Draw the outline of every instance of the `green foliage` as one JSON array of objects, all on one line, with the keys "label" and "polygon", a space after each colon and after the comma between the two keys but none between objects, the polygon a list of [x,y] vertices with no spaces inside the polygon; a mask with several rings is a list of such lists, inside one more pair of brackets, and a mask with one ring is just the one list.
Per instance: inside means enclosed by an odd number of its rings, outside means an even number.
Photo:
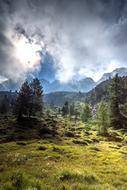
[{"label": "green foliage", "polygon": [[75,106],[73,102],[70,106],[69,111],[70,116],[74,116],[75,112]]},{"label": "green foliage", "polygon": [[[127,190],[127,170],[126,157],[127,153],[126,138],[126,133],[122,130],[117,130],[110,128],[108,136],[104,136],[98,135],[95,121],[91,119],[85,124],[78,120],[76,123],[68,118],[64,118],[60,116],[58,118],[54,118],[53,113],[50,113],[50,116],[44,115],[44,117],[39,120],[31,118],[31,122],[27,122],[28,118],[21,123],[16,122],[15,118],[2,119],[0,125],[0,139],[3,139],[0,144],[0,190],[86,190],[115,190],[113,189],[123,190]],[[51,136],[49,137],[41,135],[40,134],[54,133],[52,129],[57,126],[57,133],[55,137]],[[10,142],[5,140],[13,133],[13,137],[18,139]],[[91,126],[87,131],[85,128],[87,123]],[[105,112],[105,102],[102,107]],[[23,142],[21,139],[23,136]],[[49,131],[46,130],[48,127]]]},{"label": "green foliage", "polygon": [[4,95],[4,96],[1,102],[0,107],[0,113],[2,114],[6,114],[9,110],[9,99],[7,95]]},{"label": "green foliage", "polygon": [[123,85],[121,78],[117,75],[113,78],[110,88],[110,125],[115,128],[118,129],[122,128],[123,123],[121,114],[120,113],[120,105],[122,102],[122,96],[123,98],[122,93],[123,93],[122,89]]},{"label": "green foliage", "polygon": [[92,184],[97,182],[98,180],[98,179],[94,174],[84,173],[80,174],[80,173],[73,172],[65,170],[65,171],[60,172],[58,175],[58,179],[62,180],[62,181],[66,180],[71,181],[75,181],[73,182],[77,181],[88,184]]},{"label": "green foliage", "polygon": [[81,116],[82,123],[83,122],[88,122],[88,120],[92,117],[91,110],[91,106],[90,108],[89,104],[85,104],[82,109]]},{"label": "green foliage", "polygon": [[22,172],[15,172],[9,177],[8,181],[9,180],[8,182],[3,185],[2,190],[42,190],[42,188],[44,185],[42,187],[42,183],[34,178],[32,177],[31,179],[31,176],[29,176]]},{"label": "green foliage", "polygon": [[41,112],[42,110],[42,105],[43,107],[42,103],[43,93],[42,87],[40,81],[36,78],[35,78],[30,85],[30,86],[32,90],[32,94],[30,107],[30,111],[29,116],[31,116],[31,114],[35,114],[37,112]]},{"label": "green foliage", "polygon": [[109,120],[108,107],[106,103],[102,102],[101,102],[98,107],[97,114],[97,120],[99,127],[99,133],[105,135],[107,134],[108,130],[107,130],[109,126]]},{"label": "green foliage", "polygon": [[63,116],[67,116],[69,113],[69,104],[67,100],[64,104],[64,106],[62,108],[62,114]]},{"label": "green foliage", "polygon": [[19,120],[21,119],[23,115],[25,115],[29,116],[30,119],[31,115],[33,115],[38,112],[41,112],[42,108],[42,93],[43,93],[41,85],[39,80],[38,79],[34,79],[30,84],[26,81],[22,86],[18,94],[14,111],[17,115]]}]

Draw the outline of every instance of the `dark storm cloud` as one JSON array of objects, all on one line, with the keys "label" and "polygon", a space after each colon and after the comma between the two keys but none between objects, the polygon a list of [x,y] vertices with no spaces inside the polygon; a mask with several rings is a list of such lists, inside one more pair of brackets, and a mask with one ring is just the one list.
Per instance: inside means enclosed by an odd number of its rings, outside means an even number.
[{"label": "dark storm cloud", "polygon": [[69,80],[78,75],[82,77],[86,75],[93,77],[97,80],[105,71],[110,71],[116,67],[126,66],[127,54],[126,56],[127,46],[127,2],[123,0],[54,0],[2,0],[0,4],[0,22],[2,22],[0,33],[0,75],[10,78],[13,78],[13,74],[17,69],[20,75],[21,69],[19,64],[17,67],[17,61],[13,53],[14,49],[13,44],[13,36],[15,33],[24,35],[26,38],[31,39],[35,38],[37,42],[41,44],[54,58],[54,66],[56,74],[56,78],[64,82]]}]

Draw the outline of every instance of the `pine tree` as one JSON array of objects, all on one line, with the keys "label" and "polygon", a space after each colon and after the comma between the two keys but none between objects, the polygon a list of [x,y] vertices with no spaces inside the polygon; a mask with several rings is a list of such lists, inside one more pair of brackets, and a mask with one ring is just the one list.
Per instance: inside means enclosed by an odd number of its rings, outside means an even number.
[{"label": "pine tree", "polygon": [[7,96],[8,95],[4,95],[4,97],[1,103],[0,108],[0,113],[2,114],[6,114],[9,110],[9,100]]},{"label": "pine tree", "polygon": [[63,116],[67,116],[69,113],[69,104],[67,100],[62,108],[62,114]]},{"label": "pine tree", "polygon": [[70,116],[73,116],[75,112],[75,106],[73,102],[70,106],[69,111]]},{"label": "pine tree", "polygon": [[90,108],[89,104],[85,104],[83,107],[81,114],[81,118],[82,122],[86,122],[92,117],[91,110],[91,106]]},{"label": "pine tree", "polygon": [[74,112],[75,120],[75,124],[78,119],[79,114],[80,115],[78,108],[75,108]]},{"label": "pine tree", "polygon": [[24,114],[27,115],[29,111],[30,104],[32,95],[32,91],[27,81],[25,82],[24,82],[18,94],[15,107],[14,111],[17,116],[17,119],[20,120],[23,116]]},{"label": "pine tree", "polygon": [[37,112],[41,112],[43,107],[43,100],[42,102],[43,98],[43,90],[40,82],[39,79],[35,78],[30,85],[32,91],[32,95],[30,105],[29,113],[29,117],[32,115],[30,114],[35,114]]},{"label": "pine tree", "polygon": [[108,107],[106,103],[102,102],[99,104],[99,106],[97,112],[97,120],[99,127],[99,132],[104,135],[108,134],[107,133],[107,130],[109,126],[109,120]]},{"label": "pine tree", "polygon": [[42,110],[42,95],[43,93],[41,85],[39,80],[38,79],[34,79],[30,85],[26,80],[22,86],[18,94],[15,107],[15,114],[17,115],[17,119],[20,120],[23,116],[24,115],[29,116],[29,119],[34,113],[34,116],[37,112],[41,112]]},{"label": "pine tree", "polygon": [[110,125],[115,128],[118,129],[122,128],[123,123],[122,118],[122,116],[120,112],[120,106],[123,102],[123,83],[120,77],[119,78],[117,74],[112,80],[112,82],[110,88]]}]

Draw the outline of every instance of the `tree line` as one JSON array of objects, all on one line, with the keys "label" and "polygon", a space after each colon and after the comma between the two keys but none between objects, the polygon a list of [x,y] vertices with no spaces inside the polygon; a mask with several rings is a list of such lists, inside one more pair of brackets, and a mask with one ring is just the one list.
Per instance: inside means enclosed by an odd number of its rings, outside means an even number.
[{"label": "tree line", "polygon": [[43,89],[39,80],[40,79],[34,78],[32,82],[29,82],[27,81],[23,83],[19,92],[15,92],[15,95],[13,99],[9,100],[9,97],[6,95],[4,95],[4,97],[1,103],[0,107],[0,111],[2,114],[6,114],[9,110],[10,106],[11,107],[11,111],[15,116],[16,114],[17,120],[21,120],[24,116],[27,117],[31,118],[31,116],[35,116],[37,114],[42,113],[43,107]]},{"label": "tree line", "polygon": [[[107,131],[109,127],[113,127],[115,129],[127,129],[127,81],[124,77],[120,77],[116,74],[114,78],[112,80],[109,86],[108,91],[108,100],[101,100],[101,101],[98,105],[94,106],[97,107],[93,109],[91,105],[87,103],[83,104],[77,109],[76,104],[73,104],[75,103],[69,105],[69,103],[70,102],[66,101],[62,108],[62,114],[64,117],[76,115],[76,119],[78,115],[78,118],[83,121],[82,122],[86,123],[94,117],[96,120],[98,124],[100,132],[103,134],[107,134]],[[95,110],[95,114],[94,112]]]},{"label": "tree line", "polygon": [[[62,108],[59,108],[59,113],[64,117],[70,117],[68,118],[73,119],[76,121],[79,119],[83,122],[86,123],[90,121],[91,119],[96,118],[97,123],[100,127],[100,131],[106,135],[108,127],[112,127],[116,129],[126,129],[127,127],[127,81],[123,76],[122,78],[117,75],[111,80],[108,91],[108,101],[103,100],[93,109],[91,105],[87,103],[84,103],[86,104],[80,102],[70,103],[67,100],[64,104]],[[41,84],[39,80],[37,78],[32,81],[33,82],[27,82],[29,81],[24,82],[19,92],[16,92],[16,96],[15,100],[9,101],[8,97],[5,95],[0,106],[0,111],[3,115],[4,114],[8,111],[10,104],[11,102],[11,104],[13,108],[13,112],[16,116],[18,120],[20,120],[24,117],[32,118],[30,117],[42,113],[44,105],[43,102],[43,89]]]}]

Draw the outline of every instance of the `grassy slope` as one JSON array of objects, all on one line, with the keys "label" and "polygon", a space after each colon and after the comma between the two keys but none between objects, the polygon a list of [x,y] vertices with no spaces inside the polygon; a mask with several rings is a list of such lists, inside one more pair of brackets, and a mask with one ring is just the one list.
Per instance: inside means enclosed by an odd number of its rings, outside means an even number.
[{"label": "grassy slope", "polygon": [[[59,136],[53,138],[47,139],[45,138],[33,140],[15,141],[0,144],[0,190],[67,190],[126,190],[127,188],[127,148],[125,143],[119,135],[120,142],[110,141],[103,137],[97,136],[96,131],[93,130],[88,133],[84,133],[82,129],[84,127],[81,123],[73,124],[67,121],[61,121],[59,124]],[[66,137],[69,136],[73,136],[74,133],[74,137]],[[65,137],[64,132],[66,135]]]}]

